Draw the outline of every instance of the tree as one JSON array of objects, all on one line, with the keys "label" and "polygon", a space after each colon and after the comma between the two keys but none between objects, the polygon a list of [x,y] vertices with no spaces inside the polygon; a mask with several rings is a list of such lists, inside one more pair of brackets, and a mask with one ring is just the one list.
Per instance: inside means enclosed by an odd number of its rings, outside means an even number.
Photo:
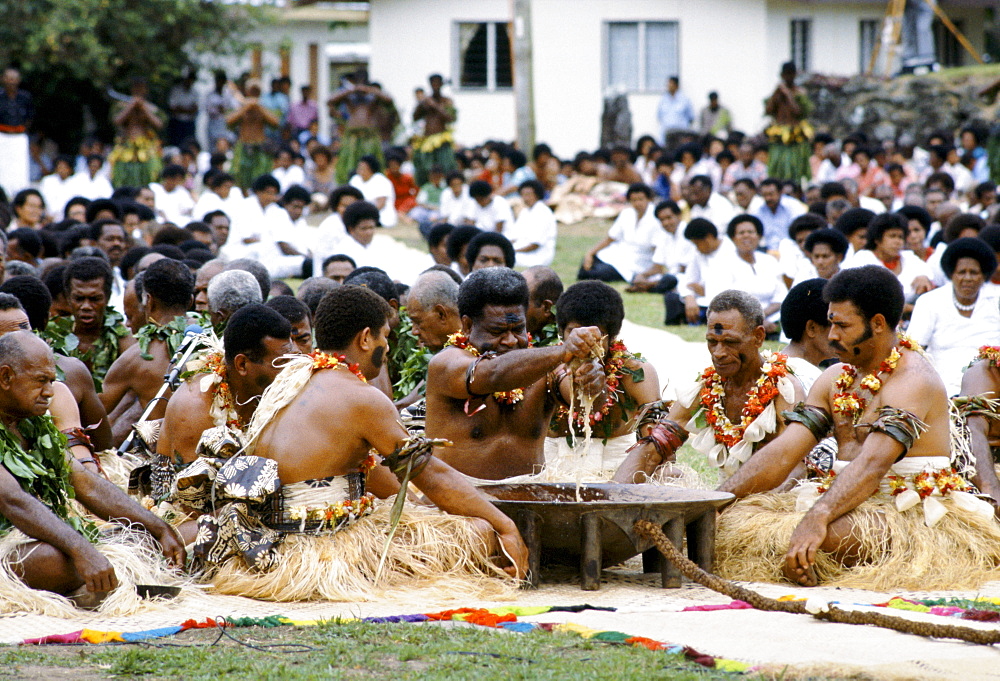
[{"label": "tree", "polygon": [[67,149],[79,139],[88,109],[101,137],[109,137],[107,89],[127,92],[129,79],[138,76],[148,79],[153,99],[162,98],[171,85],[200,52],[242,53],[247,47],[241,38],[267,19],[266,8],[217,0],[20,0],[0,3],[0,60],[21,66],[26,86],[34,93],[38,107],[36,127]]}]

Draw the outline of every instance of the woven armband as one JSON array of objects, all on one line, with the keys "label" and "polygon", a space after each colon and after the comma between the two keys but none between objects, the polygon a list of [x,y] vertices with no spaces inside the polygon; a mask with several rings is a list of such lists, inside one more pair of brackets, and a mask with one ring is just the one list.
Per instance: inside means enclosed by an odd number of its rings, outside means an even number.
[{"label": "woven armband", "polygon": [[59,431],[67,436],[67,448],[71,448],[75,446],[84,446],[93,453],[94,449],[90,438],[84,430],[79,427]]},{"label": "woven armband", "polygon": [[638,447],[647,444],[652,444],[663,461],[671,461],[675,453],[681,447],[688,437],[687,431],[679,424],[670,420],[664,419],[656,422],[645,437],[637,439],[636,444],[627,449],[627,453]]},{"label": "woven armband", "polygon": [[[653,427],[660,422],[665,421],[670,405],[662,400],[651,402],[641,406],[639,412],[639,417],[636,430],[639,431],[648,426]],[[683,430],[685,439],[687,435]]]},{"label": "woven armband", "polygon": [[868,428],[873,432],[880,432],[890,437],[903,445],[904,449],[897,461],[905,457],[908,451],[923,432],[928,429],[928,425],[908,411],[889,406],[884,406],[876,411],[877,418],[872,424],[857,424],[855,428]]},{"label": "woven armband", "polygon": [[972,396],[968,395],[960,395],[951,399],[960,416],[965,419],[976,416],[994,420],[1000,420],[1000,400],[987,398],[985,394]]},{"label": "woven armband", "polygon": [[805,426],[819,442],[829,433],[833,423],[831,416],[824,408],[799,402],[792,409],[781,412],[781,416],[788,422],[795,422]]},{"label": "woven armband", "polygon": [[452,442],[442,439],[433,439],[419,436],[405,439],[391,454],[383,458],[382,463],[399,478],[408,478],[418,475],[426,466],[433,455],[433,447],[438,446],[450,446]]}]

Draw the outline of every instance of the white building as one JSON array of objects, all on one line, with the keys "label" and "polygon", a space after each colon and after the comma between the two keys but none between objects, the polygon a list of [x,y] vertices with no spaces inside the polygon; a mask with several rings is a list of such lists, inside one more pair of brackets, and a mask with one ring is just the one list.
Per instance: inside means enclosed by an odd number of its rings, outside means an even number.
[{"label": "white building", "polygon": [[[635,136],[658,132],[654,114],[668,75],[679,75],[682,90],[691,98],[696,112],[706,104],[709,91],[718,91],[721,103],[732,111],[735,128],[754,133],[763,126],[763,101],[775,87],[781,62],[794,59],[802,71],[846,75],[864,71],[888,3],[823,0],[532,0],[531,13],[536,136],[563,157],[598,146],[604,93],[622,88],[628,92]],[[410,109],[410,93],[432,73],[440,73],[452,82],[450,91],[459,112],[455,135],[459,143],[474,144],[487,139],[514,139],[515,125],[509,33],[512,3],[508,0],[369,0],[370,75],[394,95],[402,115]],[[940,4],[978,50],[983,50],[984,6],[992,4],[989,0],[950,0]],[[969,63],[950,35],[936,26],[939,56],[944,64]]]}]

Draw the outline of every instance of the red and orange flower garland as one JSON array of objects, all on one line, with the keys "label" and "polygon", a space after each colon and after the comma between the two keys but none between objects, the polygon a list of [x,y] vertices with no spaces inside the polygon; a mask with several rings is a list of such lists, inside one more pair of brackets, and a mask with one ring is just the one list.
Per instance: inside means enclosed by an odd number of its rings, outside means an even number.
[{"label": "red and orange flower garland", "polygon": [[[609,356],[604,365],[606,377],[606,390],[608,397],[603,406],[590,414],[590,427],[595,427],[607,416],[613,406],[617,404],[621,379],[622,370],[627,360],[632,357],[624,343],[617,339],[609,348]],[[584,429],[584,415],[579,411],[573,411],[574,422],[577,428]],[[563,419],[568,413],[568,407],[560,407],[558,417]]]},{"label": "red and orange flower garland", "polygon": [[[449,336],[444,348],[451,346],[464,350],[477,357],[481,354],[471,343],[468,337],[460,332]],[[500,404],[513,406],[522,401],[524,397],[524,390],[520,388],[507,391],[497,391],[492,394],[493,398]]]},{"label": "red and orange flower garland", "polygon": [[[850,416],[856,425],[868,404],[868,400],[857,392],[850,390],[854,383],[858,374],[857,368],[849,364],[844,364],[842,371],[836,380],[834,386],[836,391],[833,397],[833,410],[835,414]],[[901,357],[898,347],[893,347],[888,357],[880,363],[879,369],[875,372],[867,375],[860,381],[860,388],[867,390],[872,397],[880,391],[889,375],[895,370]],[[919,351],[919,345],[908,337],[900,335],[898,339],[898,345],[908,350]]]},{"label": "red and orange flower garland", "polygon": [[1000,368],[1000,346],[989,346],[985,345],[980,347],[976,359],[979,360],[985,360],[991,362],[995,367]]},{"label": "red and orange flower garland", "polygon": [[226,367],[223,354],[219,352],[210,352],[205,355],[203,360],[204,364],[201,370],[207,373],[214,374],[217,378],[213,388],[214,392],[213,402],[217,403],[218,408],[225,416],[226,421],[225,425],[230,428],[241,430],[245,427],[239,420],[235,399],[226,379]]},{"label": "red and orange flower garland", "polygon": [[705,418],[714,431],[715,441],[728,447],[733,447],[743,439],[746,429],[765,409],[772,400],[779,395],[778,383],[780,379],[788,375],[787,356],[780,353],[774,353],[765,359],[761,369],[761,375],[747,396],[747,400],[741,412],[741,419],[738,425],[732,424],[725,411],[725,392],[724,381],[712,366],[703,371],[700,403],[705,409]]},{"label": "red and orange flower garland", "polygon": [[367,379],[360,370],[359,364],[355,363],[348,363],[344,355],[335,355],[316,350],[308,355],[313,360],[313,370],[346,368],[359,378],[363,383],[367,383]]}]

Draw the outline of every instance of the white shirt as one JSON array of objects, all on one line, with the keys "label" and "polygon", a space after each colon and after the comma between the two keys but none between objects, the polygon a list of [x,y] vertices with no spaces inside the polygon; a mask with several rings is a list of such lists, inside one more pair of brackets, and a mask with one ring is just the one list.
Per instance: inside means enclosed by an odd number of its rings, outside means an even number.
[{"label": "white shirt", "polygon": [[705,206],[690,205],[690,219],[699,218],[703,218],[711,221],[721,235],[725,233],[731,219],[738,214],[733,204],[722,195],[712,191]]},{"label": "white shirt", "polygon": [[457,225],[463,212],[466,208],[466,204],[471,200],[468,193],[468,186],[463,184],[460,194],[456,197],[450,187],[445,188],[441,195],[440,204],[440,210],[441,218],[451,224]]},{"label": "white shirt", "polygon": [[734,287],[735,264],[731,261],[737,257],[735,246],[728,238],[722,237],[718,248],[713,253],[706,255],[697,250],[686,272],[679,278],[678,293],[683,298],[694,293],[686,285],[692,283],[702,284],[705,291],[704,295],[696,296],[696,302],[699,307],[707,307],[711,301],[717,294]]},{"label": "white shirt", "polygon": [[794,357],[788,357],[786,362],[788,367],[803,386],[804,390],[807,395],[816,379],[823,373],[823,369],[816,366],[802,358]]},{"label": "white shirt", "polygon": [[329,256],[340,253],[338,249],[341,241],[348,237],[340,213],[334,212],[322,221],[317,228],[313,248],[313,276],[322,276],[322,262]]},{"label": "white shirt", "polygon": [[514,222],[510,237],[515,250],[535,243],[540,247],[532,251],[516,253],[516,266],[525,268],[540,265],[549,266],[554,259],[557,233],[556,220],[552,211],[543,201],[539,200],[532,206],[523,208]]},{"label": "white shirt", "polygon": [[804,264],[808,263],[811,267],[811,262],[808,257],[799,246],[797,242],[789,238],[784,238],[779,242],[778,251],[782,274],[792,279],[794,279],[799,271],[803,269]]},{"label": "white shirt", "polygon": [[196,203],[190,193],[183,185],[179,185],[169,192],[159,183],[149,183],[149,188],[154,192],[156,211],[161,214],[164,220],[175,224],[181,228],[192,220],[192,212]]},{"label": "white shirt", "polygon": [[662,227],[654,215],[653,206],[649,206],[640,219],[634,208],[629,205],[624,208],[614,222],[608,232],[608,236],[614,242],[595,254],[600,260],[615,268],[625,281],[631,282],[637,274],[644,272],[651,267],[653,255]]},{"label": "white shirt", "polygon": [[[908,250],[902,250],[901,255],[901,271],[896,275],[903,287],[906,300],[911,303],[917,298],[913,285],[914,280],[921,275],[931,278],[931,271],[925,262],[919,259],[915,254]],[[859,267],[872,264],[885,266],[871,250],[864,249],[855,253],[841,268],[848,268]]]},{"label": "white shirt", "polygon": [[85,170],[74,174],[69,181],[72,188],[70,199],[74,196],[82,196],[92,201],[104,198],[110,198],[114,190],[108,178],[99,171],[95,178],[91,178],[89,172]]},{"label": "white shirt", "polygon": [[234,187],[230,191],[228,198],[224,199],[212,190],[206,190],[202,192],[191,211],[191,220],[203,221],[207,214],[216,211],[222,211],[231,219],[234,214],[239,211],[244,199],[239,189]]},{"label": "white shirt", "polygon": [[73,196],[73,175],[63,180],[56,172],[42,178],[38,185],[38,190],[42,194],[48,214],[59,220],[63,219],[65,205]]},{"label": "white shirt", "polygon": [[305,186],[306,182],[305,174],[303,168],[295,164],[293,164],[287,168],[272,168],[271,175],[279,182],[281,194],[284,194],[291,186],[296,185]]},{"label": "white shirt", "polygon": [[376,199],[385,198],[385,205],[380,211],[380,224],[384,227],[394,227],[397,223],[398,218],[395,208],[395,193],[391,182],[383,173],[375,173],[366,181],[356,174],[350,179],[349,184],[360,190],[366,201],[376,204]]},{"label": "white shirt", "polygon": [[[764,309],[774,303],[779,304],[784,300],[787,290],[781,278],[781,268],[776,258],[765,253],[755,252],[754,257],[755,262],[751,264],[737,255],[732,262],[734,288],[750,293],[758,299]],[[768,320],[775,321],[780,317],[780,308],[768,316]]]},{"label": "white shirt", "polygon": [[465,202],[462,211],[461,218],[472,221],[477,227],[485,231],[496,231],[496,224],[503,222],[501,232],[510,239],[514,228],[514,220],[513,213],[507,200],[502,196],[494,195],[491,201],[486,206],[482,206],[472,198]]},{"label": "white shirt", "polygon": [[944,381],[950,397],[959,393],[964,369],[975,357],[979,347],[985,345],[996,345],[1000,340],[1000,310],[997,298],[986,295],[982,289],[969,319],[960,314],[954,304],[952,283],[943,286],[920,296],[915,303],[907,333],[923,346],[931,356],[933,365]]},{"label": "white shirt", "polygon": [[679,275],[689,264],[694,258],[697,251],[692,242],[683,237],[684,224],[679,224],[674,233],[669,232],[661,227],[656,242],[656,248],[652,257],[653,264],[662,266],[669,275]]}]

